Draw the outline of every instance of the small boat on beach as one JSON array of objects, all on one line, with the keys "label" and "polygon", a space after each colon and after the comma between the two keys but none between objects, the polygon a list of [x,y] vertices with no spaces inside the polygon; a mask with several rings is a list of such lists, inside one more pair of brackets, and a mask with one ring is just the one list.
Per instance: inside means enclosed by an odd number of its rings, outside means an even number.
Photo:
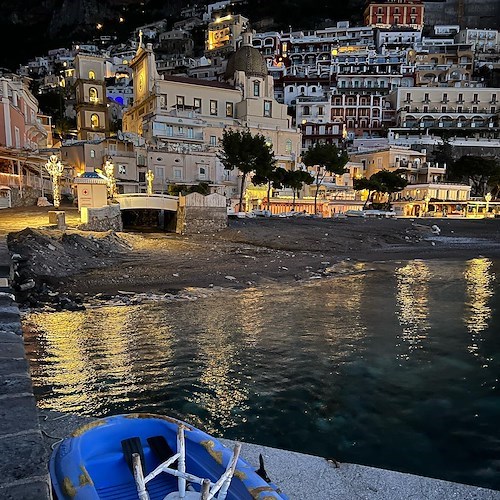
[{"label": "small boat on beach", "polygon": [[167,416],[137,413],[110,417],[94,421],[75,430],[72,435],[59,443],[52,454],[49,467],[54,492],[57,499],[86,500],[175,500],[179,499],[256,500],[288,499],[276,486],[263,479],[268,479],[262,466],[258,471],[239,456],[241,444],[237,444],[232,452],[208,434],[184,422]]}]

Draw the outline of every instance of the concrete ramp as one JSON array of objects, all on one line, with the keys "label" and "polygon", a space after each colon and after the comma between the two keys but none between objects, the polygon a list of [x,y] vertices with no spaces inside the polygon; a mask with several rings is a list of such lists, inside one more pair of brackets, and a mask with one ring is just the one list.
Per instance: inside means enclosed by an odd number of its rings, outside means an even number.
[{"label": "concrete ramp", "polygon": [[131,193],[127,194],[121,194],[114,197],[119,202],[121,210],[138,210],[143,209],[164,210],[176,212],[178,209],[178,202],[179,198],[177,196],[173,196],[156,194],[149,195],[144,193]]}]

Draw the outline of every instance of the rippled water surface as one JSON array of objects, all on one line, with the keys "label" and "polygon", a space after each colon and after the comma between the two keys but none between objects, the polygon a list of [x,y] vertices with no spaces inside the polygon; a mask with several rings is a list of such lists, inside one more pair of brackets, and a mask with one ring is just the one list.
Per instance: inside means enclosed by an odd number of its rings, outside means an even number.
[{"label": "rippled water surface", "polygon": [[364,265],[354,274],[307,284],[221,293],[191,302],[158,303],[123,307],[105,307],[79,312],[31,314],[26,320],[26,336],[36,394],[42,407],[91,415],[105,415],[136,410],[167,413],[187,420],[213,434],[354,462],[500,489],[500,285],[500,263],[481,258],[465,262],[416,261]]}]

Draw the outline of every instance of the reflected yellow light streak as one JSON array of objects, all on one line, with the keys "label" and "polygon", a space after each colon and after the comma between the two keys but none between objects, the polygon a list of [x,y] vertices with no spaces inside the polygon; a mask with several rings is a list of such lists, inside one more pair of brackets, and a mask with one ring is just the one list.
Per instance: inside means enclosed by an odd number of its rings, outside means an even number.
[{"label": "reflected yellow light streak", "polygon": [[482,340],[481,333],[487,328],[492,312],[488,302],[494,293],[493,288],[493,283],[495,280],[495,276],[492,271],[492,261],[487,258],[476,258],[467,262],[464,277],[466,281],[466,293],[468,299],[466,313],[464,319],[466,327],[471,334],[471,341],[468,350],[476,355],[479,348],[479,344]]},{"label": "reflected yellow light streak", "polygon": [[396,300],[398,307],[397,313],[399,322],[402,328],[401,341],[408,346],[408,353],[400,355],[404,359],[409,359],[409,355],[412,351],[422,348],[422,341],[427,337],[427,333],[430,327],[428,319],[429,283],[431,275],[428,265],[424,262],[419,260],[413,260],[403,267],[397,268],[395,273],[397,282]]}]

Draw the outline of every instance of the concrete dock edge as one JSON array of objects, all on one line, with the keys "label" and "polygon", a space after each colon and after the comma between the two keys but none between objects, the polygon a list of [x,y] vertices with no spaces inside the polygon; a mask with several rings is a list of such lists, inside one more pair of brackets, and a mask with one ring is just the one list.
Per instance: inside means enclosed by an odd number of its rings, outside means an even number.
[{"label": "concrete dock edge", "polygon": [[20,314],[11,285],[13,276],[13,266],[5,237],[0,237],[0,497],[4,500],[43,500],[52,498],[47,465],[48,455],[41,431],[22,334]]},{"label": "concrete dock edge", "polygon": [[[266,470],[272,481],[280,487],[290,500],[431,500],[500,500],[500,492],[483,488],[371,467],[346,463],[337,464],[324,458],[242,442],[241,456],[253,466],[258,467],[259,461],[259,453],[263,455]],[[48,450],[80,426],[87,424],[95,419],[74,414],[40,410],[40,420]],[[220,441],[230,448],[234,445],[234,441],[222,439]]]}]

